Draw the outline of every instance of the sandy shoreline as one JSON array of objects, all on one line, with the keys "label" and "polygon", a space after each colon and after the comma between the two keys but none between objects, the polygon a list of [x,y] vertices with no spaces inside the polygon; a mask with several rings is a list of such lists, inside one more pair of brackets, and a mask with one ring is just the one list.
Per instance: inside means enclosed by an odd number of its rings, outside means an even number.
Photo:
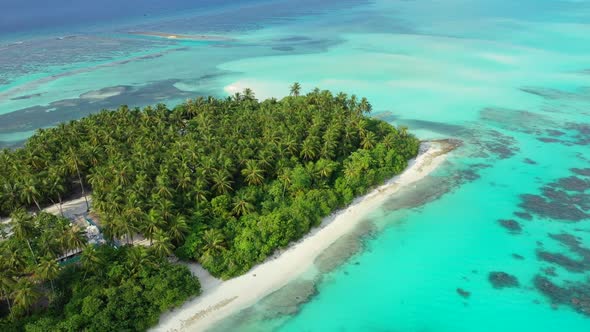
[{"label": "sandy shoreline", "polygon": [[403,173],[362,197],[357,198],[350,206],[324,219],[321,225],[309,233],[305,238],[289,247],[276,258],[270,257],[263,263],[256,266],[245,275],[224,282],[214,278],[196,264],[189,266],[194,274],[198,276],[202,284],[203,294],[180,307],[163,315],[159,324],[150,331],[202,331],[210,327],[216,322],[253,304],[265,296],[275,291],[306,271],[313,265],[314,259],[338,239],[352,231],[363,219],[368,214],[384,203],[391,194],[423,178],[434,170],[445,160],[447,153],[454,148],[451,143],[444,141],[423,142],[420,154]]}]

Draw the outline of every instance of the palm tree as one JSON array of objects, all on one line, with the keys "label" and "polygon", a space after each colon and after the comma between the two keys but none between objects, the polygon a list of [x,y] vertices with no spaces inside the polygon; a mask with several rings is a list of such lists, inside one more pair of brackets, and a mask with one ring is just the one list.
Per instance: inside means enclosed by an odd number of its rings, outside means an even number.
[{"label": "palm tree", "polygon": [[133,243],[133,235],[137,233],[139,230],[137,226],[136,226],[131,222],[122,218],[118,217],[116,217],[117,221],[115,222],[119,225],[121,232],[121,234],[125,236],[127,244],[129,244]]},{"label": "palm tree", "polygon": [[243,99],[251,101],[255,100],[255,96],[253,91],[249,88],[245,88],[243,92]]},{"label": "palm tree", "polygon": [[244,177],[245,175],[245,180],[248,184],[253,185],[259,185],[263,183],[264,179],[264,171],[259,167],[258,163],[254,160],[249,160],[246,162],[246,166],[241,172]]},{"label": "palm tree", "polygon": [[174,247],[170,241],[170,240],[163,231],[160,230],[156,232],[154,238],[154,242],[152,246],[151,246],[156,256],[161,257],[165,257],[171,255]]},{"label": "palm tree", "polygon": [[301,85],[297,82],[296,82],[292,84],[290,88],[290,95],[293,96],[297,97],[300,95]]},{"label": "palm tree", "polygon": [[215,172],[214,171],[213,178],[212,177],[213,184],[212,189],[217,190],[215,191],[219,194],[226,194],[232,190],[232,182],[229,175],[227,171],[223,170],[219,170]]},{"label": "palm tree", "polygon": [[170,191],[171,186],[171,182],[167,174],[165,169],[164,173],[159,173],[161,174],[156,177],[156,191],[160,196],[164,198],[171,199],[173,196],[171,189]]},{"label": "palm tree", "polygon": [[375,133],[371,131],[367,131],[363,137],[361,139],[361,144],[362,148],[368,150],[368,149],[372,149],[375,145],[375,143],[377,139]]},{"label": "palm tree", "polygon": [[25,269],[27,263],[26,262],[23,254],[19,248],[15,248],[2,253],[2,257],[6,260],[4,263],[8,270],[9,271],[21,271]]},{"label": "palm tree", "polygon": [[285,192],[288,187],[292,184],[292,181],[290,173],[290,169],[284,168],[279,174],[277,178],[281,183],[283,188],[282,195],[283,199],[284,198]]},{"label": "palm tree", "polygon": [[70,227],[66,227],[64,231],[61,243],[63,247],[67,252],[78,249],[82,249],[86,244],[87,241],[85,235],[84,231],[80,229],[80,227],[76,225],[71,225]]},{"label": "palm tree", "polygon": [[27,311],[28,313],[30,307],[37,302],[41,295],[37,290],[35,286],[28,278],[22,278],[18,280],[15,286],[12,296],[14,300],[14,305],[19,308]]},{"label": "palm tree", "polygon": [[155,209],[151,209],[142,224],[141,231],[145,238],[150,239],[150,245],[152,245],[155,234],[160,230],[164,223],[162,218],[160,214]]},{"label": "palm tree", "polygon": [[23,201],[24,200],[29,204],[34,203],[40,212],[42,210],[38,202],[39,197],[40,199],[40,194],[38,190],[38,185],[35,180],[31,175],[25,175],[25,181],[22,186],[22,190],[21,192]]},{"label": "palm tree", "polygon": [[34,237],[33,236],[35,231],[35,226],[31,217],[25,210],[21,208],[14,211],[11,215],[11,221],[12,231],[17,240],[26,241],[29,248],[34,261],[37,262],[36,256],[31,245],[30,239]]},{"label": "palm tree", "polygon": [[398,129],[400,133],[401,136],[403,137],[407,137],[408,135],[408,127],[404,126],[400,126]]},{"label": "palm tree", "polygon": [[347,181],[349,181],[359,176],[360,175],[359,171],[356,167],[356,166],[353,162],[349,162],[344,165],[344,174]]},{"label": "palm tree", "polygon": [[181,215],[172,218],[168,225],[168,234],[171,239],[176,243],[180,243],[185,237],[187,233],[189,233],[190,229],[186,221],[186,218]]},{"label": "palm tree", "polygon": [[364,96],[361,100],[360,104],[358,105],[358,109],[360,114],[367,114],[371,112],[372,110],[372,106]]},{"label": "palm tree", "polygon": [[204,232],[202,237],[203,242],[202,253],[200,258],[201,262],[205,264],[218,254],[220,252],[226,249],[224,242],[225,240],[223,234],[219,229],[209,229]]},{"label": "palm tree", "polygon": [[[56,195],[58,198],[58,206],[60,214],[63,218],[64,215],[63,208],[63,204],[61,194],[65,192],[65,188],[62,183],[62,179],[60,175],[56,174],[56,172],[52,170],[44,180],[46,187],[49,188],[49,195],[54,198]],[[52,198],[52,202],[55,206],[55,203]]]},{"label": "palm tree", "polygon": [[336,166],[336,163],[326,159],[321,159],[317,161],[315,165],[315,169],[320,178],[326,178],[330,177]]},{"label": "palm tree", "polygon": [[192,179],[190,175],[190,171],[187,169],[180,172],[179,171],[177,182],[178,182],[178,186],[176,186],[184,191],[188,190],[192,183]]},{"label": "palm tree", "polygon": [[168,221],[172,218],[173,214],[174,203],[170,200],[166,199],[160,199],[159,201],[158,199],[157,209],[161,217],[164,221]]},{"label": "palm tree", "polygon": [[309,136],[311,137],[306,138],[302,145],[301,150],[301,155],[304,159],[309,160],[310,160],[316,157],[317,153],[317,139],[314,137]]},{"label": "palm tree", "polygon": [[[105,214],[100,217],[105,220],[104,231],[105,236],[112,242],[118,242],[120,238],[124,235],[122,228],[123,219],[119,218],[112,218],[109,214]],[[99,206],[97,203],[96,205],[97,209]]]},{"label": "palm tree", "polygon": [[[13,207],[19,206],[21,202],[20,199],[20,193],[21,191],[19,183],[15,181],[14,183],[7,182],[2,185],[0,193],[1,193],[0,197],[5,201],[6,206]],[[1,204],[0,207],[1,209]]]},{"label": "palm tree", "polygon": [[199,209],[200,204],[203,202],[207,201],[207,197],[210,193],[205,189],[206,187],[204,180],[197,178],[195,186],[193,189],[194,197],[196,204],[196,208]]},{"label": "palm tree", "polygon": [[245,194],[245,193],[241,192],[233,198],[233,207],[232,211],[237,217],[242,216],[249,213],[254,210],[255,206],[251,203],[250,203]]},{"label": "palm tree", "polygon": [[143,271],[145,267],[152,264],[146,248],[142,246],[137,246],[129,248],[127,252],[125,264],[126,268],[130,271],[131,275],[136,275]]},{"label": "palm tree", "polygon": [[58,262],[54,258],[49,256],[45,256],[40,260],[38,266],[37,264],[36,272],[38,276],[41,280],[49,280],[51,285],[52,291],[55,292],[53,281],[59,274],[60,268]]},{"label": "palm tree", "polygon": [[383,139],[382,142],[387,149],[391,149],[394,147],[395,141],[395,137],[392,133],[388,133]]},{"label": "palm tree", "polygon": [[93,245],[89,245],[84,248],[81,255],[80,260],[81,264],[84,269],[84,274],[83,279],[85,279],[88,272],[100,271],[100,268],[104,262]]},{"label": "palm tree", "polygon": [[0,297],[5,299],[8,305],[9,311],[12,312],[10,295],[12,292],[16,284],[16,282],[11,274],[11,271],[9,267],[5,257],[0,257],[0,265],[1,269],[0,270]]},{"label": "palm tree", "polygon": [[71,146],[69,147],[68,153],[63,161],[64,165],[72,172],[76,172],[78,177],[78,181],[80,185],[83,197],[84,197],[88,212],[90,210],[88,201],[85,189],[80,170],[81,165],[82,166],[78,157]]},{"label": "palm tree", "polygon": [[284,143],[285,147],[290,154],[294,156],[297,156],[298,154],[298,150],[299,148],[297,140],[293,137],[288,135]]}]

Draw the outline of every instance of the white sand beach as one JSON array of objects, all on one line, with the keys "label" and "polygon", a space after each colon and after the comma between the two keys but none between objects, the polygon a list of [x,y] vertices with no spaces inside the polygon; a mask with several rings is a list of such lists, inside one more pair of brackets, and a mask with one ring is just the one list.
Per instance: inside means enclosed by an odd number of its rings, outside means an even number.
[{"label": "white sand beach", "polygon": [[404,172],[362,197],[357,198],[350,206],[324,219],[321,225],[309,233],[305,238],[288,248],[276,258],[270,257],[263,263],[256,266],[245,275],[226,281],[222,281],[214,278],[196,264],[189,266],[202,283],[203,294],[187,302],[182,306],[163,315],[159,324],[151,331],[204,331],[216,322],[234,313],[255,303],[262,298],[280,288],[309,269],[313,263],[315,258],[337,240],[353,230],[363,219],[368,214],[385,202],[390,195],[420,180],[437,168],[445,159],[448,153],[453,147],[446,140],[422,143],[420,155],[412,161]]}]

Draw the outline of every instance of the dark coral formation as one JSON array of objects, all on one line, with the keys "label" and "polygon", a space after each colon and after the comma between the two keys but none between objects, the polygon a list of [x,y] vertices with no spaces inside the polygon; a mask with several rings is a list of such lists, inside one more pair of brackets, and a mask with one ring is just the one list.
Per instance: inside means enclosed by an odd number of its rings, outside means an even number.
[{"label": "dark coral formation", "polygon": [[572,206],[565,202],[550,200],[545,199],[543,196],[529,194],[521,195],[521,201],[520,206],[540,216],[555,219],[569,221],[580,221],[590,217],[590,215],[581,210],[577,206]]},{"label": "dark coral formation", "polygon": [[537,137],[537,141],[538,140],[545,143],[562,143],[563,141],[559,139],[548,137]]},{"label": "dark coral formation", "polygon": [[506,288],[519,287],[519,282],[516,277],[505,272],[489,272],[488,279],[493,286],[493,287],[497,289]]},{"label": "dark coral formation", "polygon": [[522,229],[521,225],[516,221],[511,219],[501,219],[497,221],[501,226],[505,228],[514,234],[521,233]]},{"label": "dark coral formation", "polygon": [[490,138],[490,140],[484,141],[479,142],[479,145],[486,150],[493,154],[499,159],[506,159],[511,157],[515,155],[520,149],[517,145],[516,140],[511,136],[505,135],[498,131],[494,130],[490,130],[487,134]]},{"label": "dark coral formation", "polygon": [[559,179],[542,187],[540,195],[528,194],[521,195],[521,201],[520,206],[524,208],[529,212],[540,216],[559,220],[575,222],[590,218],[590,192],[590,179],[586,178],[590,172],[588,169],[571,169],[573,175]]},{"label": "dark coral formation", "polygon": [[547,134],[551,136],[557,137],[562,136],[566,134],[565,132],[559,130],[549,129],[545,131],[547,132]]},{"label": "dark coral formation", "polygon": [[587,263],[582,260],[577,260],[570,258],[563,254],[559,253],[554,253],[542,250],[537,250],[537,255],[538,259],[554,264],[558,265],[566,269],[571,272],[580,273],[585,271],[590,267]]},{"label": "dark coral formation", "polygon": [[471,294],[469,291],[464,290],[461,288],[457,288],[456,291],[458,294],[464,298],[469,298]]},{"label": "dark coral formation", "polygon": [[562,287],[557,285],[547,278],[539,275],[537,275],[534,280],[534,284],[537,289],[548,298],[549,298],[553,305],[566,305],[571,307],[578,312],[590,317],[590,279],[585,282],[568,283],[567,287]]},{"label": "dark coral formation", "polygon": [[541,97],[545,99],[555,99],[564,98],[569,93],[555,89],[546,88],[540,87],[524,87],[520,89],[520,90],[527,93],[535,95]]},{"label": "dark coral formation", "polygon": [[513,213],[515,214],[514,215],[522,219],[527,220],[533,220],[533,215],[530,214],[530,213],[518,211]]},{"label": "dark coral formation", "polygon": [[590,270],[590,249],[584,247],[579,239],[571,234],[563,233],[559,234],[550,234],[549,236],[553,239],[559,242],[568,248],[572,252],[578,255],[581,259],[573,259],[561,253],[553,253],[541,250],[537,250],[537,257],[542,260],[561,266],[571,272],[582,273]]},{"label": "dark coral formation", "polygon": [[479,173],[480,170],[490,167],[492,165],[481,163],[476,164],[469,165],[469,168],[459,170],[455,172],[454,177],[456,179],[457,183],[461,184],[474,181],[481,177]]},{"label": "dark coral formation", "polygon": [[[552,262],[563,267],[572,272],[581,272],[590,271],[590,249],[583,246],[579,238],[567,233],[562,233],[560,234],[549,234],[550,237],[555,240],[568,247],[570,251],[578,255],[581,259],[576,260],[568,257],[562,254],[555,254],[543,252],[538,252],[537,256],[545,261]],[[542,255],[538,254],[545,253]]]},{"label": "dark coral formation", "polygon": [[567,303],[571,301],[571,297],[570,293],[566,288],[562,288],[551,282],[548,278],[538,275],[534,278],[534,284],[537,289],[542,293],[548,297],[554,303]]},{"label": "dark coral formation", "polygon": [[586,123],[568,123],[566,126],[567,129],[573,131],[578,132],[573,136],[574,140],[572,143],[576,145],[586,145],[590,144],[590,124]]},{"label": "dark coral formation", "polygon": [[512,257],[515,259],[520,260],[524,260],[524,257],[521,255],[514,253],[513,252]]},{"label": "dark coral formation", "polygon": [[590,177],[590,168],[583,168],[585,169],[577,168],[573,168],[569,170],[578,175],[589,177]]},{"label": "dark coral formation", "polygon": [[551,276],[557,276],[556,270],[555,267],[546,267],[548,268],[544,268],[543,271],[546,275]]},{"label": "dark coral formation", "polygon": [[557,184],[559,187],[569,191],[575,191],[582,192],[587,190],[590,189],[590,180],[582,179],[575,176],[569,176],[571,177],[562,178],[557,181]]},{"label": "dark coral formation", "polygon": [[[579,145],[590,145],[590,125],[583,123],[566,123],[564,127],[569,133],[564,132],[560,131],[546,131],[552,137],[547,137],[541,136],[537,137],[538,140],[547,143],[557,143],[568,146]],[[555,135],[556,132],[563,133],[559,135]]]},{"label": "dark coral formation", "polygon": [[530,214],[526,212],[514,212],[513,214],[518,217],[525,220],[529,220],[529,221],[533,219],[533,216]]},{"label": "dark coral formation", "polygon": [[554,123],[544,116],[539,114],[527,111],[504,108],[486,108],[480,111],[480,119],[490,123],[496,126],[507,130],[521,132],[529,134],[542,135],[544,132],[542,128],[554,126]]}]

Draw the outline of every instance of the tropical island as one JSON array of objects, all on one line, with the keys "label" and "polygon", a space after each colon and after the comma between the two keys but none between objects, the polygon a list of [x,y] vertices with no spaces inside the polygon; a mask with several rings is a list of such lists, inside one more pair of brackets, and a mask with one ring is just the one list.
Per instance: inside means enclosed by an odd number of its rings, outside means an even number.
[{"label": "tropical island", "polygon": [[[383,121],[369,117],[372,105],[365,99],[316,89],[306,95],[300,95],[300,86],[295,82],[288,97],[259,102],[250,89],[224,99],[198,97],[170,109],[162,104],[142,109],[123,106],[114,111],[105,110],[82,119],[39,131],[19,149],[0,151],[0,214],[11,218],[4,222],[0,240],[0,305],[3,309],[0,327],[3,331],[145,330],[159,321],[160,314],[199,294],[202,287],[186,266],[175,260],[196,261],[215,277],[227,279],[242,275],[274,253],[306,235],[326,217],[404,170],[410,160],[418,155],[420,142],[404,128],[396,128]],[[62,208],[56,215],[42,211],[45,205],[61,206],[65,199],[83,197],[90,211],[78,223],[65,217]],[[89,228],[99,240],[89,237]]]}]

